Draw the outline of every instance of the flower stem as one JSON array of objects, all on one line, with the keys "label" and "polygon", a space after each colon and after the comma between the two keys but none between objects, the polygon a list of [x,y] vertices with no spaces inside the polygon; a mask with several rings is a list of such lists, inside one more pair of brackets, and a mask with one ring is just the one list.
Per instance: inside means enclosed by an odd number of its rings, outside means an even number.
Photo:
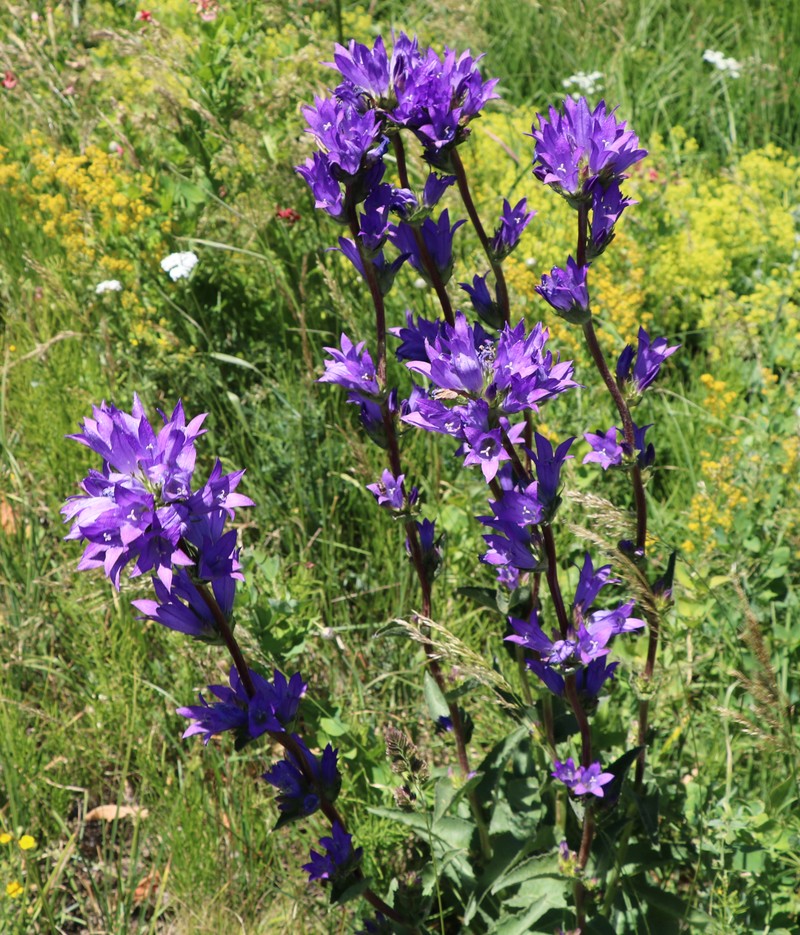
[{"label": "flower stem", "polygon": [[[618,385],[611,372],[597,338],[591,317],[583,326],[584,337],[596,367],[612,398],[620,416],[625,444],[635,457],[635,443],[633,423],[629,408]],[[647,505],[641,469],[637,462],[632,468],[631,475],[636,521],[635,550],[644,559],[647,539]],[[638,745],[642,748],[637,758],[635,777],[635,788],[639,789],[643,782],[646,759],[646,742],[649,714],[649,699],[644,698],[639,701],[638,722]],[[648,625],[648,650],[642,679],[648,683],[652,680],[659,641],[659,615],[645,606],[644,612]],[[579,265],[585,265],[588,206],[584,205],[578,209],[578,230],[577,261]],[[643,583],[652,594],[652,588],[643,574]]]},{"label": "flower stem", "polygon": [[[255,689],[241,649],[233,634],[232,628],[213,594],[205,583],[196,581],[196,586],[204,602],[213,616],[232,658],[248,697],[252,698],[255,694]],[[317,784],[303,751],[292,734],[287,732],[269,732],[270,738],[282,746],[293,758],[308,781],[313,787]],[[368,887],[361,895],[375,908],[399,924],[406,924],[406,920]],[[338,822],[346,833],[346,825],[335,805],[320,794],[320,809],[332,825]]]},{"label": "flower stem", "polygon": [[457,149],[454,148],[450,153],[459,191],[468,214],[491,266],[496,282],[498,303],[505,322],[510,321],[510,309],[508,291],[502,264],[494,258],[489,241],[473,201],[469,187],[465,169]]},{"label": "flower stem", "polygon": [[[376,330],[379,338],[378,357],[378,378],[382,388],[386,386],[385,306],[378,284],[374,265],[370,259],[362,254],[362,261],[376,313]],[[432,602],[431,597],[431,584],[425,565],[416,523],[410,519],[404,523],[412,561],[420,586],[422,601],[422,614],[424,618],[431,619]],[[466,780],[469,775],[470,769],[463,724],[457,704],[448,700],[448,708],[452,724],[460,770]],[[396,478],[403,472],[394,420],[388,408],[384,405],[383,418],[391,471]],[[492,852],[482,808],[474,791],[468,796],[479,832],[482,852],[486,862],[491,858]],[[446,695],[445,681],[432,643],[426,640],[423,644],[430,672],[442,694]],[[356,237],[358,229],[354,210],[350,228]],[[381,377],[381,363],[384,371]]]},{"label": "flower stem", "polygon": [[359,225],[355,206],[348,190],[346,201],[348,208],[348,220],[350,229],[362,262],[375,311],[377,354],[376,372],[378,381],[383,388],[386,384],[387,371],[386,366],[386,328],[385,305],[372,260],[366,255],[362,248]]},{"label": "flower stem", "polygon": [[[454,325],[455,320],[451,302],[441,275],[425,242],[419,226],[412,225],[413,235],[425,268],[439,300],[444,317],[448,324]],[[407,170],[404,147],[399,131],[392,136],[392,141],[397,161],[399,179],[402,187],[408,189],[410,185]]]},{"label": "flower stem", "polygon": [[241,681],[249,698],[255,696],[255,688],[240,647],[233,633],[233,629],[208,586],[203,582],[197,581],[195,585],[201,597],[213,616],[218,629],[230,654]]}]

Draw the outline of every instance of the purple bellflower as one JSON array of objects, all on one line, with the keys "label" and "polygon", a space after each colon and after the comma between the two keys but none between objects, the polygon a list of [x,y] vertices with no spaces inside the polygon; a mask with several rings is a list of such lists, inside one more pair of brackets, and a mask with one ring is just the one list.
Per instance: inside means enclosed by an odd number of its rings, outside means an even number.
[{"label": "purple bellflower", "polygon": [[583,324],[591,319],[591,312],[587,281],[588,265],[579,267],[570,255],[565,270],[555,266],[549,275],[543,274],[541,284],[534,288],[562,318],[573,324]]},{"label": "purple bellflower", "polygon": [[626,208],[637,203],[633,200],[622,196],[618,180],[614,179],[605,187],[598,182],[592,186],[592,206],[591,221],[587,246],[587,255],[589,259],[593,259],[602,254],[612,241],[615,235],[614,229],[617,222]]},{"label": "purple bellflower", "polygon": [[285,759],[274,764],[262,777],[267,782],[278,790],[277,801],[280,814],[276,829],[296,819],[309,816],[318,810],[322,801],[333,803],[338,796],[341,786],[341,777],[337,765],[338,752],[328,744],[319,757],[313,755],[297,735],[293,735],[293,739],[302,756],[303,763],[296,757],[294,752],[287,751]]},{"label": "purple bellflower", "polygon": [[509,255],[517,246],[524,230],[535,215],[535,211],[527,211],[527,198],[522,198],[513,209],[508,201],[504,199],[500,225],[496,230],[490,242],[491,251],[495,260],[499,262]]},{"label": "purple bellflower", "polygon": [[354,850],[352,846],[352,835],[347,834],[339,822],[334,822],[332,829],[332,836],[321,838],[319,843],[327,852],[323,855],[311,849],[310,854],[310,861],[302,867],[309,873],[309,881],[332,881],[344,878],[350,875],[358,865],[363,855],[363,849],[359,847]]},{"label": "purple bellflower", "polygon": [[380,391],[373,362],[368,350],[364,350],[366,341],[355,346],[343,332],[341,338],[341,350],[331,346],[323,348],[331,355],[331,360],[325,360],[325,372],[316,382],[336,383],[359,394],[379,395]]},{"label": "purple bellflower", "polygon": [[[367,489],[372,493],[379,505],[391,511],[399,511],[403,509],[406,503],[406,495],[404,485],[405,474],[395,476],[387,469],[382,472],[381,480],[376,483],[367,485]],[[408,506],[412,506],[418,498],[418,489],[414,486],[408,494]]]},{"label": "purple bellflower", "polygon": [[234,731],[237,737],[237,747],[267,732],[282,733],[290,726],[296,715],[300,700],[304,696],[307,686],[298,672],[288,679],[276,669],[272,683],[251,669],[249,673],[255,689],[253,697],[249,696],[236,669],[233,665],[229,675],[230,687],[219,685],[208,686],[208,691],[219,701],[210,703],[200,694],[200,704],[178,708],[177,713],[191,720],[190,726],[184,731],[183,738],[200,733],[206,746],[212,736],[230,730]]},{"label": "purple bellflower", "polygon": [[[453,266],[452,248],[455,231],[466,221],[460,220],[450,227],[449,213],[446,208],[440,216],[438,222],[434,222],[432,218],[426,218],[419,228],[425,246],[444,284],[450,280]],[[411,225],[405,222],[390,227],[389,239],[402,255],[407,256],[410,264],[429,286],[433,285],[423,259]]]},{"label": "purple bellflower", "polygon": [[603,565],[595,571],[590,555],[586,553],[573,600],[573,613],[577,623],[582,621],[587,611],[594,602],[602,589],[610,584],[619,583],[619,579],[611,578],[611,565]]},{"label": "purple bellflower", "polygon": [[538,481],[537,496],[545,510],[546,518],[552,516],[560,501],[558,495],[561,471],[565,462],[574,456],[567,454],[575,438],[568,438],[554,449],[550,441],[539,433],[535,433],[536,453],[531,452],[531,459],[535,466]]},{"label": "purple bellflower", "polygon": [[[609,467],[621,466],[627,457],[632,458],[633,454],[624,440],[623,432],[615,426],[604,433],[585,433],[584,438],[592,449],[584,458],[582,463],[599,463],[604,471]],[[655,450],[653,444],[645,441],[645,434],[652,424],[640,427],[633,423],[634,443],[637,464],[643,469],[652,465],[655,459]]]},{"label": "purple bellflower", "polygon": [[421,199],[409,189],[395,189],[393,200],[393,208],[403,220],[413,225],[419,225],[427,218],[439,202],[445,191],[456,181],[456,177],[452,175],[439,175],[432,171],[426,180],[423,190]]},{"label": "purple bellflower", "polygon": [[638,334],[638,345],[635,353],[632,345],[627,345],[619,357],[616,368],[617,381],[621,384],[630,382],[637,394],[641,394],[658,376],[662,363],[679,349],[680,345],[668,346],[666,338],[658,338],[651,342],[650,335],[640,326]]},{"label": "purple bellflower", "polygon": [[589,767],[576,766],[571,756],[565,762],[555,761],[552,776],[567,786],[573,794],[580,796],[590,794],[600,798],[604,798],[604,791],[602,787],[614,779],[614,774],[601,772],[601,767],[599,762],[592,763]]},{"label": "purple bellflower", "polygon": [[308,124],[307,131],[314,135],[319,145],[326,152],[329,171],[334,178],[346,184],[352,182],[359,173],[379,161],[388,146],[388,139],[382,135],[383,129],[380,121],[372,109],[362,113],[355,108],[333,98],[315,98],[314,105],[302,108]]},{"label": "purple bellflower", "polygon": [[296,171],[306,182],[310,187],[315,200],[315,208],[321,209],[337,222],[347,225],[348,220],[345,208],[344,194],[340,184],[333,176],[329,159],[326,153],[315,152],[301,165],[296,167]]},{"label": "purple bellflower", "polygon": [[460,287],[467,293],[475,311],[481,319],[493,328],[498,330],[503,327],[504,321],[500,308],[500,304],[496,297],[493,299],[489,291],[486,281],[488,273],[481,277],[475,274],[472,285],[465,283],[459,283]]},{"label": "purple bellflower", "polygon": [[[171,589],[166,588],[158,578],[153,578],[156,600],[135,600],[131,603],[147,619],[151,619],[166,627],[208,642],[217,642],[221,639],[216,620],[191,577],[183,568],[174,573]],[[214,598],[226,619],[230,621],[235,595],[235,580],[230,576],[214,579],[212,586]]]},{"label": "purple bellflower", "polygon": [[647,154],[646,150],[639,148],[639,141],[635,134],[627,129],[624,121],[617,121],[614,110],[608,112],[603,100],[591,111],[585,97],[576,100],[566,98],[561,112],[550,106],[548,118],[538,114],[538,126],[532,127],[532,135],[535,141],[534,173],[543,183],[551,185],[573,204],[591,198],[591,186],[597,181],[604,185],[624,177],[623,173]]},{"label": "purple bellflower", "polygon": [[[138,396],[134,396],[134,406],[130,415],[104,403],[93,409],[93,418],[84,420],[83,432],[70,436],[102,456],[103,471],[91,470],[82,483],[83,494],[69,498],[61,510],[66,522],[73,521],[66,539],[88,540],[78,570],[101,567],[118,590],[121,570],[133,561],[132,578],[152,570],[167,590],[171,588],[175,568],[195,565],[196,556],[186,554],[198,527],[221,529],[225,516],[233,517],[236,506],[253,505],[250,499],[234,492],[243,472],[223,476],[218,463],[206,484],[193,494],[191,489],[196,457],[194,441],[200,435],[204,414],[187,423],[180,402],[169,419],[162,413],[163,427],[156,433],[145,414]],[[236,544],[229,538],[221,547],[231,556]]]}]

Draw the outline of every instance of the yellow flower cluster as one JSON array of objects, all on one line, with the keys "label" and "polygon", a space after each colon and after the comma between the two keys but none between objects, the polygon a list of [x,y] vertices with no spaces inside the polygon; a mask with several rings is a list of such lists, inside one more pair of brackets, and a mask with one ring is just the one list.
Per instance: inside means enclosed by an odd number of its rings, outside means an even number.
[{"label": "yellow flower cluster", "polygon": [[[700,477],[689,507],[686,527],[691,534],[680,546],[686,554],[698,553],[704,556],[714,551],[718,533],[729,533],[733,527],[736,511],[748,504],[748,495],[738,484],[737,470],[739,459],[738,452],[742,430],[736,429],[726,436],[728,421],[738,396],[737,392],[728,388],[728,383],[704,372],[699,379],[706,392],[702,406],[712,418],[708,427],[709,443],[700,453]],[[718,449],[712,454],[711,447]]]},{"label": "yellow flower cluster", "polygon": [[109,273],[131,270],[133,265],[128,260],[105,256],[110,241],[117,237],[128,236],[145,222],[154,212],[147,200],[153,189],[152,180],[147,174],[126,168],[119,154],[106,152],[94,145],[89,145],[81,154],[57,148],[38,131],[32,131],[25,140],[29,152],[30,185],[21,195],[31,203],[32,215],[47,236],[58,240],[71,263],[92,264],[100,254],[102,268]]},{"label": "yellow flower cluster", "polygon": [[[19,880],[13,879],[6,884],[5,889],[6,896],[12,899],[18,899],[24,892],[24,886]],[[24,834],[19,837],[17,842],[19,849],[25,852],[35,849],[36,845],[36,841],[30,834]],[[8,832],[2,832],[0,835],[0,845],[10,845],[14,840],[14,835]]]}]

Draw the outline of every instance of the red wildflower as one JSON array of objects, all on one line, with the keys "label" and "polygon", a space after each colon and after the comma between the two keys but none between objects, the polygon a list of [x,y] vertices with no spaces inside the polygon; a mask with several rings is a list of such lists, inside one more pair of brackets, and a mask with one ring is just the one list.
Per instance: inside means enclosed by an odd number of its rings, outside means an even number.
[{"label": "red wildflower", "polygon": [[290,226],[295,224],[301,217],[300,213],[293,208],[278,208],[276,211],[276,216],[281,219],[287,222]]}]

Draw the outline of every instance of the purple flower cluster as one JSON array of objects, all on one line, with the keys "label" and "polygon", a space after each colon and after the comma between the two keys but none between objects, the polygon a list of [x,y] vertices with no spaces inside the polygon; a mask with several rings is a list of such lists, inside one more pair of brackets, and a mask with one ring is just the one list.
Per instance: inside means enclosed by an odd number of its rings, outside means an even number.
[{"label": "purple flower cluster", "polygon": [[178,708],[177,713],[191,720],[190,726],[184,731],[183,738],[201,733],[206,746],[212,736],[228,731],[235,732],[240,745],[250,739],[254,739],[266,732],[283,733],[293,723],[301,699],[305,694],[307,686],[298,672],[288,679],[276,669],[272,683],[252,670],[248,671],[255,691],[253,695],[248,695],[236,667],[231,667],[229,678],[230,686],[216,685],[208,686],[208,691],[219,701],[210,703],[200,694],[200,704]]},{"label": "purple flower cluster", "polygon": [[567,439],[554,449],[548,439],[536,432],[535,437],[536,451],[529,452],[536,471],[536,480],[529,483],[519,480],[513,481],[510,487],[504,489],[502,498],[489,502],[494,516],[481,516],[477,519],[495,532],[482,536],[490,548],[480,559],[485,563],[500,568],[500,582],[513,589],[517,585],[520,573],[539,570],[541,561],[541,539],[539,524],[550,522],[558,507],[561,469],[566,461],[573,456],[568,454],[574,438]]},{"label": "purple flower cluster", "polygon": [[352,849],[352,835],[348,834],[339,822],[334,822],[332,828],[332,836],[320,838],[320,845],[327,851],[323,855],[312,849],[310,853],[310,861],[302,867],[308,872],[310,882],[316,881],[332,882],[348,877],[357,868],[363,855],[363,848]]},{"label": "purple flower cluster", "polygon": [[424,52],[419,48],[418,40],[401,33],[395,40],[391,55],[387,53],[382,37],[377,39],[372,49],[351,40],[347,49],[337,44],[332,65],[343,79],[334,92],[336,101],[360,113],[375,113],[390,132],[401,127],[410,130],[423,145],[427,157],[433,161],[438,154],[466,139],[469,121],[477,117],[487,101],[498,96],[493,92],[498,79],[483,81],[477,68],[480,57],[474,59],[468,50],[460,55],[446,47],[441,57],[431,47]]},{"label": "purple flower cluster", "polygon": [[[466,465],[475,464],[480,466],[487,481],[493,480],[502,462],[510,458],[506,445],[521,442],[524,423],[511,424],[507,416],[529,410],[538,411],[538,405],[578,385],[572,379],[572,361],[561,362],[545,349],[549,333],[538,323],[528,334],[522,321],[513,329],[507,324],[496,341],[479,325],[470,327],[462,313],[457,313],[454,326],[420,320],[397,333],[403,342],[398,353],[409,369],[426,377],[436,387],[431,392],[417,386],[408,401],[402,420],[425,430],[450,435],[459,440]],[[446,401],[456,401],[452,407]]]},{"label": "purple flower cluster", "polygon": [[[385,170],[384,156],[392,138],[405,129],[422,144],[424,158],[435,168],[446,172],[450,151],[466,139],[470,123],[494,94],[495,78],[484,82],[477,67],[479,59],[446,48],[440,57],[433,49],[421,50],[417,40],[400,33],[389,55],[380,36],[371,48],[352,41],[347,48],[337,44],[332,64],[341,79],[330,98],[315,98],[314,105],[303,108],[308,130],[320,148],[296,169],[310,187],[317,207],[349,228],[352,236],[339,238],[339,249],[366,279],[365,259],[373,264],[382,294],[388,293],[399,268],[406,259],[427,282],[431,274],[420,251],[425,250],[445,283],[450,278],[453,235],[463,221],[451,224],[446,210],[435,220],[429,216],[448,187],[456,180],[454,175],[430,173],[421,194],[383,182]],[[510,253],[529,219],[524,201],[512,209],[506,204],[496,240],[497,254]],[[382,249],[388,239],[400,253],[394,261],[387,260]],[[401,220],[397,225],[388,222],[392,212]]]},{"label": "purple flower cluster", "polygon": [[299,736],[293,735],[293,751],[288,749],[285,759],[274,764],[261,778],[278,790],[276,800],[281,813],[276,828],[296,819],[309,816],[319,809],[323,801],[333,803],[338,796],[341,785],[341,777],[337,765],[338,752],[328,744],[319,758],[310,752]]},{"label": "purple flower cluster", "polygon": [[[133,411],[129,414],[104,403],[93,409],[93,418],[84,420],[82,432],[69,436],[99,454],[104,459],[101,471],[92,469],[80,485],[85,493],[69,498],[61,511],[72,527],[65,538],[87,541],[78,569],[102,568],[118,590],[121,570],[132,562],[131,578],[152,571],[161,585],[159,596],[166,599],[172,591],[176,568],[192,569],[199,579],[217,583],[223,600],[230,604],[232,581],[242,580],[235,531],[224,532],[224,525],[238,507],[253,505],[249,498],[235,492],[244,471],[223,475],[219,461],[204,485],[192,490],[196,455],[194,442],[202,432],[203,414],[187,423],[180,401],[168,419],[162,412],[163,425],[157,432],[147,418],[138,396],[134,396]],[[144,612],[154,619],[187,633],[208,632],[208,624],[196,620],[197,599],[187,575],[179,575],[176,597],[186,600],[190,609],[181,612],[179,599],[160,616],[150,604]]]},{"label": "purple flower cluster", "polygon": [[577,262],[570,257],[566,269],[555,267],[543,280],[537,290],[561,316],[572,323],[585,324],[591,317],[586,281],[587,261],[600,255],[613,240],[615,227],[625,209],[636,202],[623,196],[619,183],[626,178],[624,173],[648,153],[640,148],[638,138],[602,101],[591,111],[585,97],[576,100],[566,97],[561,111],[551,107],[547,117],[539,115],[531,131],[535,142],[533,170],[536,177],[563,195],[572,206],[581,210],[586,237],[586,249],[580,253]]},{"label": "purple flower cluster", "polygon": [[602,100],[592,112],[584,96],[576,100],[566,97],[561,112],[550,106],[548,118],[537,115],[538,125],[533,126],[532,135],[536,143],[534,153],[534,173],[537,178],[572,199],[580,200],[592,196],[594,187],[606,188],[622,179],[626,170],[647,155],[647,151],[639,148],[639,141],[635,134],[627,129],[625,121],[617,121],[614,110],[608,111]]},{"label": "purple flower cluster", "polygon": [[574,795],[593,795],[599,798],[603,798],[605,794],[603,788],[615,778],[613,773],[602,772],[600,762],[595,762],[586,767],[576,765],[571,757],[564,762],[555,761],[552,776],[567,786]]},{"label": "purple flower cluster", "polygon": [[595,571],[590,557],[587,553],[580,575],[573,602],[572,622],[564,634],[554,631],[549,637],[541,628],[537,611],[533,610],[526,621],[510,617],[509,622],[514,633],[505,640],[518,644],[534,654],[527,662],[528,666],[555,695],[563,696],[565,688],[565,676],[574,673],[579,696],[588,700],[595,699],[603,685],[614,673],[617,663],[606,664],[613,636],[641,629],[645,621],[631,616],[634,605],[633,601],[626,602],[611,610],[588,611],[603,588],[614,581],[610,576],[611,566],[603,566]]}]

